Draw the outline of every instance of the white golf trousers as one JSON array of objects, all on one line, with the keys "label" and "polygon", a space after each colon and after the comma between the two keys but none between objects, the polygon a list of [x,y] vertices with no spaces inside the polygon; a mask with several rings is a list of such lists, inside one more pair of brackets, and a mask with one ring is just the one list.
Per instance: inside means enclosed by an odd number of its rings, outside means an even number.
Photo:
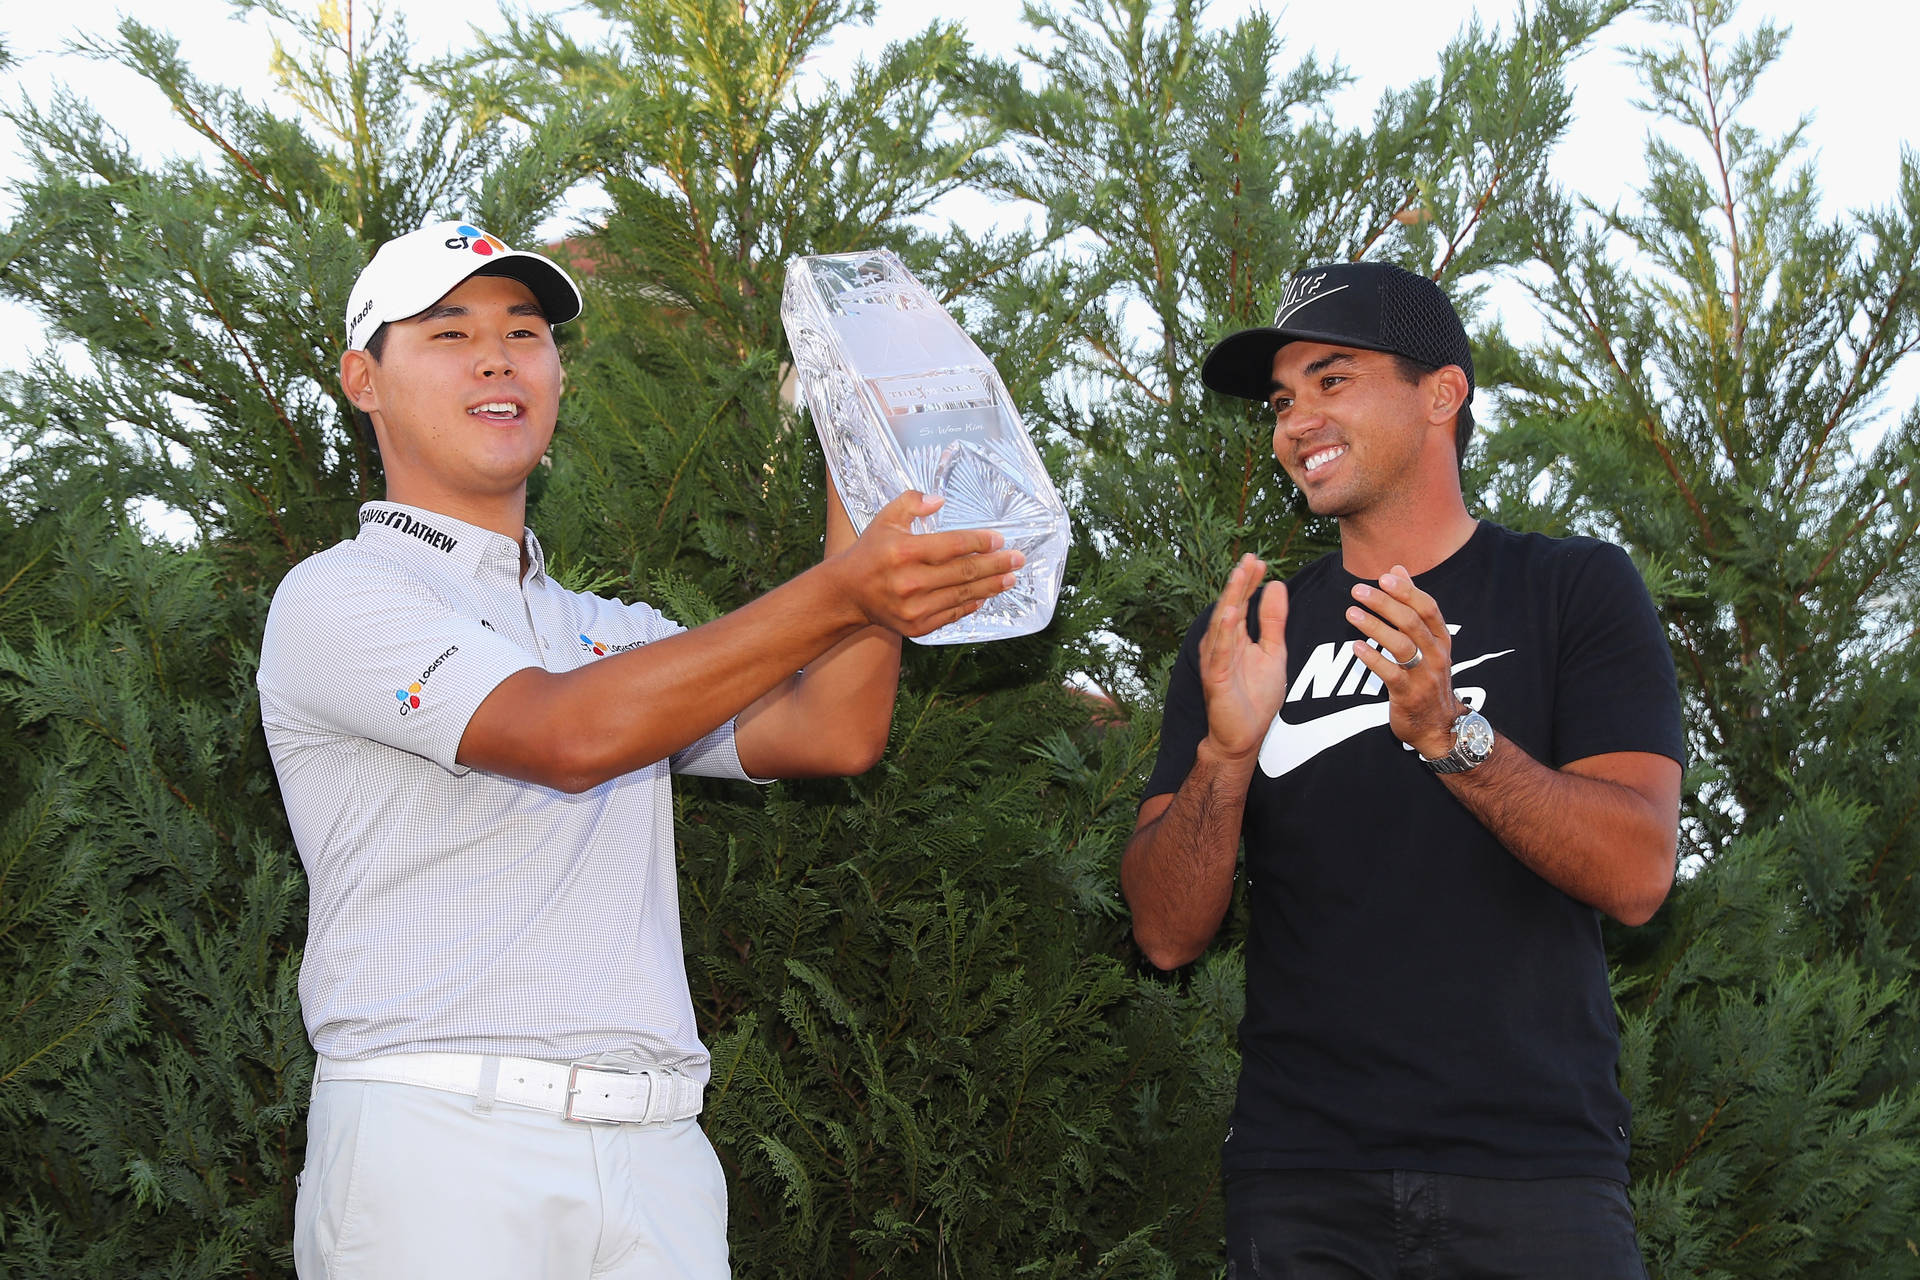
[{"label": "white golf trousers", "polygon": [[330,1079],[316,1084],[308,1124],[308,1146],[297,1197],[294,1248],[298,1276],[309,1280],[727,1280],[726,1187],[720,1163],[696,1120],[602,1125],[570,1122],[550,1113],[499,1103],[482,1115],[472,1097],[416,1085]]}]

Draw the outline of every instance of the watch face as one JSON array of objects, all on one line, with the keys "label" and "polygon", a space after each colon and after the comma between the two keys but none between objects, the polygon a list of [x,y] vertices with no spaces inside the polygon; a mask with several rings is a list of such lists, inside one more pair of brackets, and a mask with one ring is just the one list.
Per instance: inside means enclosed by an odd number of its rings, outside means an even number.
[{"label": "watch face", "polygon": [[1494,744],[1494,733],[1489,722],[1477,713],[1463,717],[1458,728],[1456,738],[1456,750],[1475,760],[1483,760],[1490,754]]}]

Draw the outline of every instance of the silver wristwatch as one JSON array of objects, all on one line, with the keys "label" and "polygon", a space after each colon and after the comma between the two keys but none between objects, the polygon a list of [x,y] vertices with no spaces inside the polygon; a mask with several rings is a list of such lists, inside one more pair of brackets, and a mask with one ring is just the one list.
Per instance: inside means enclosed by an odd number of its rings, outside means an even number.
[{"label": "silver wristwatch", "polygon": [[1453,723],[1454,742],[1452,750],[1437,758],[1420,757],[1424,764],[1435,773],[1448,774],[1470,771],[1484,762],[1492,752],[1495,740],[1493,728],[1487,720],[1477,712],[1469,710]]}]

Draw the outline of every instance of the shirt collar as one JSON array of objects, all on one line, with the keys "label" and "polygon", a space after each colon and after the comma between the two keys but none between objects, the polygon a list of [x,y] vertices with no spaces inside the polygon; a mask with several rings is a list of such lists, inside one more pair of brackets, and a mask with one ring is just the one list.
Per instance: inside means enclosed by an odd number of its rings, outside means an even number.
[{"label": "shirt collar", "polygon": [[[484,565],[510,566],[513,577],[518,578],[522,544],[499,533],[439,513],[399,503],[380,501],[363,504],[359,511],[360,538],[367,538],[416,558],[444,559],[468,574],[477,574]],[[544,555],[531,529],[522,529],[531,576],[544,574]]]},{"label": "shirt collar", "polygon": [[529,583],[545,577],[544,550],[531,528],[523,527],[523,536],[528,568],[526,579]]}]

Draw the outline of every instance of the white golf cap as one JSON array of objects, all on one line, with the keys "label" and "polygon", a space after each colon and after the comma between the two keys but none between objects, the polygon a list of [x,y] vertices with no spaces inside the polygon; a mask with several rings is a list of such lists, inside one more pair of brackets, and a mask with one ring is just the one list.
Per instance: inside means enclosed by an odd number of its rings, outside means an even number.
[{"label": "white golf cap", "polygon": [[449,221],[429,225],[385,242],[360,274],[351,291],[346,314],[347,349],[362,350],[382,324],[411,317],[431,306],[469,276],[477,274],[500,275],[519,280],[532,291],[550,325],[577,318],[583,308],[578,287],[563,269],[543,255],[509,249],[503,242],[470,223]]}]

